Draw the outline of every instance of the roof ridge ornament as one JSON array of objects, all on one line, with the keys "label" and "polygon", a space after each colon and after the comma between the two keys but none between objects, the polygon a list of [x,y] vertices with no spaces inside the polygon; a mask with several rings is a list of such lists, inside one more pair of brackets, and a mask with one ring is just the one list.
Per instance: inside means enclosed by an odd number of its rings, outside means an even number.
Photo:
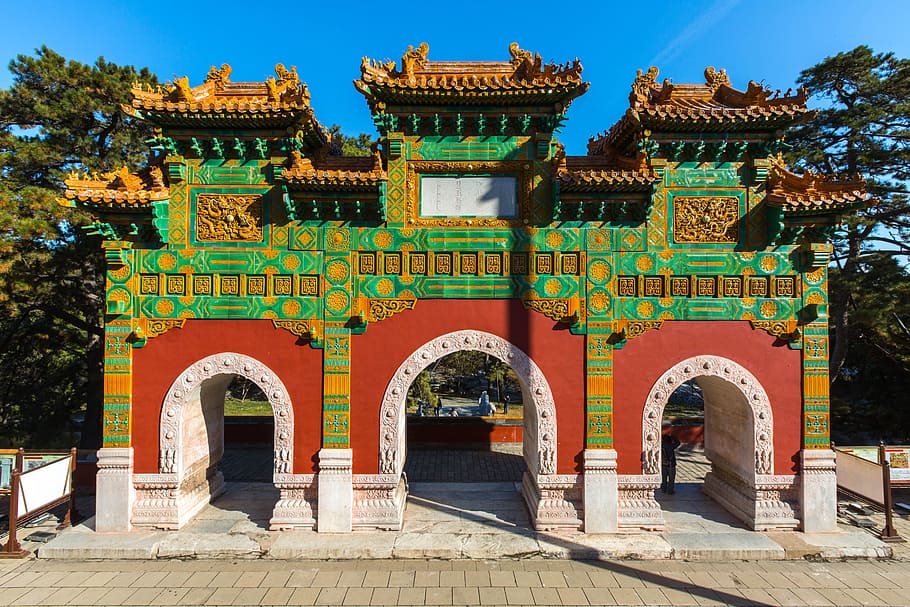
[{"label": "roof ridge ornament", "polygon": [[715,92],[723,86],[731,87],[731,81],[725,69],[717,71],[713,66],[709,66],[705,69],[704,74],[708,88]]},{"label": "roof ridge ornament", "polygon": [[638,71],[632,85],[632,92],[630,95],[630,101],[634,106],[637,102],[643,104],[649,102],[651,90],[658,87],[657,80],[659,70],[656,66],[652,66],[644,73],[640,68]]},{"label": "roof ridge ornament", "polygon": [[412,45],[409,45],[407,50],[402,57],[401,64],[401,75],[408,77],[413,76],[416,69],[422,68],[426,62],[429,50],[429,45],[425,42],[421,42],[419,46],[415,49]]},{"label": "roof ridge ornament", "polygon": [[229,82],[229,79],[232,72],[232,67],[227,63],[223,63],[219,69],[215,65],[211,66],[205,80],[206,83],[211,82],[220,90]]},{"label": "roof ridge ornament", "polygon": [[[282,63],[278,63],[275,67],[276,77],[270,77],[265,80],[265,84],[268,90],[268,97],[270,101],[277,103],[283,101],[287,102],[296,101],[309,105],[310,95],[306,84],[301,84],[295,65],[289,71]],[[284,97],[291,97],[294,99],[281,99]]]}]

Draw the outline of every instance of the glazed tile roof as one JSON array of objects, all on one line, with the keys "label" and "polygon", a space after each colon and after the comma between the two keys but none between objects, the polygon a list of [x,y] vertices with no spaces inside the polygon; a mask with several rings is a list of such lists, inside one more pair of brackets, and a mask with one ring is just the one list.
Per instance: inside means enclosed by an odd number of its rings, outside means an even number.
[{"label": "glazed tile roof", "polygon": [[304,157],[298,152],[292,153],[290,166],[281,173],[280,179],[286,183],[316,190],[326,189],[357,190],[367,190],[375,188],[381,183],[387,180],[387,175],[382,166],[382,162],[378,152],[374,151],[373,155],[364,157],[334,156],[326,154],[318,155],[314,158]]},{"label": "glazed tile roof", "polygon": [[132,174],[124,167],[117,171],[101,175],[71,174],[64,182],[66,186],[65,197],[61,202],[67,206],[78,206],[101,207],[128,212],[148,210],[153,202],[167,200],[170,195],[170,190],[164,180],[161,169],[156,166],[152,166]]},{"label": "glazed tile roof", "polygon": [[794,95],[790,89],[783,94],[771,90],[751,80],[746,91],[734,90],[725,70],[716,71],[712,66],[705,69],[706,84],[675,84],[666,78],[661,84],[657,82],[658,68],[652,67],[645,73],[639,71],[632,85],[629,110],[608,132],[593,138],[589,143],[589,151],[596,153],[606,143],[622,148],[645,128],[655,131],[707,132],[762,131],[776,130],[791,125],[811,113],[807,108],[808,92],[803,88],[798,89]]},{"label": "glazed tile roof", "polygon": [[782,158],[778,157],[772,160],[769,172],[768,189],[765,200],[769,204],[783,208],[787,213],[808,215],[835,211],[839,212],[865,206],[871,202],[865,186],[865,180],[860,176],[835,177],[823,175],[809,171],[802,175],[795,174],[787,168]]},{"label": "glazed tile roof", "polygon": [[310,105],[310,94],[305,84],[301,82],[294,66],[289,71],[281,63],[275,66],[276,75],[263,82],[230,82],[231,67],[227,63],[218,68],[212,66],[203,84],[191,88],[187,77],[177,78],[172,85],[153,87],[136,83],[131,90],[133,98],[130,104],[122,106],[124,111],[131,116],[148,119],[156,124],[175,126],[216,127],[239,121],[266,127],[285,127],[295,123],[307,123],[315,130],[324,134],[324,129],[316,120]]},{"label": "glazed tile roof", "polygon": [[435,62],[426,60],[430,48],[424,42],[417,48],[410,47],[402,58],[400,70],[391,62],[384,63],[364,57],[361,67],[361,79],[354,81],[355,87],[367,97],[371,107],[375,111],[377,103],[404,104],[412,103],[433,104],[519,104],[527,103],[539,105],[560,104],[556,111],[562,111],[576,97],[584,93],[590,85],[581,78],[582,66],[579,60],[560,65],[551,63],[543,65],[540,55],[520,49],[514,41],[509,48],[512,59],[502,62]]},{"label": "glazed tile roof", "polygon": [[621,163],[604,157],[583,156],[579,157],[567,157],[565,163],[556,173],[561,192],[612,191],[639,191],[650,190],[651,185],[660,179],[644,164],[639,164],[633,160],[629,163]]}]

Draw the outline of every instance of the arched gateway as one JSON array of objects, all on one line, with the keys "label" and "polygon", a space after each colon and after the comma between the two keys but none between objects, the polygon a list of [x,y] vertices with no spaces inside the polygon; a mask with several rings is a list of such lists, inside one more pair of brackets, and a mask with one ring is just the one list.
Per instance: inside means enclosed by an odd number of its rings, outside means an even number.
[{"label": "arched gateway", "polygon": [[[738,91],[724,70],[705,69],[705,83],[681,85],[658,79],[658,69],[640,70],[633,83],[629,111],[575,157],[555,137],[573,100],[587,90],[580,61],[547,65],[514,42],[501,62],[431,61],[427,43],[409,49],[398,63],[364,60],[354,87],[364,95],[376,125],[378,145],[369,156],[347,157],[316,118],[296,68],[279,64],[266,82],[232,82],[230,65],[215,66],[197,87],[184,77],[163,88],[135,87],[125,111],[156,131],[147,169],[67,178],[66,203],[93,213],[106,258],[104,445],[98,454],[97,530],[125,531],[133,524],[178,526],[219,490],[208,392],[218,393],[229,371],[263,385],[275,412],[275,483],[282,492],[271,525],[346,532],[356,527],[398,528],[404,502],[402,404],[409,373],[467,339],[517,368],[534,407],[526,421],[524,494],[538,527],[583,527],[586,532],[610,532],[622,527],[660,527],[661,519],[653,497],[657,424],[665,387],[653,383],[691,376],[707,388],[711,413],[736,417],[742,444],[731,459],[718,449],[708,491],[757,529],[785,526],[823,532],[835,528],[835,489],[829,437],[827,278],[832,228],[867,200],[862,180],[796,176],[779,156],[783,132],[808,112],[806,91],[776,97],[755,82]],[[710,434],[723,445],[735,439],[722,428]],[[205,442],[188,437],[190,427],[203,431]],[[472,318],[446,322],[470,307]]]},{"label": "arched gateway", "polygon": [[[524,409],[523,452],[528,471],[522,486],[522,492],[537,528],[576,527],[580,525],[578,504],[565,501],[541,504],[540,487],[559,483],[556,473],[557,439],[557,414],[552,392],[541,370],[521,349],[501,337],[487,332],[474,330],[460,330],[440,336],[424,344],[403,362],[389,382],[384,394],[380,411],[380,474],[390,476],[396,487],[404,470],[406,450],[406,418],[405,411],[408,389],[419,373],[443,357],[458,351],[473,350],[489,354],[512,367],[519,379],[522,391],[522,402],[533,405]],[[393,507],[399,518],[403,510],[403,501],[406,496],[402,492]]]},{"label": "arched gateway", "polygon": [[[683,360],[668,370],[655,382],[648,395],[642,415],[642,456],[644,474],[650,476],[654,489],[660,485],[661,451],[661,422],[664,410],[672,393],[685,382],[695,380],[702,389],[705,407],[705,452],[713,465],[705,481],[704,491],[755,530],[795,528],[800,524],[796,517],[797,485],[794,475],[773,475],[774,447],[773,413],[770,399],[759,381],[747,370],[732,360],[712,355],[700,355]],[[659,509],[655,501],[649,506]]]},{"label": "arched gateway", "polygon": [[[277,483],[284,476],[292,474],[294,437],[294,414],[290,396],[284,384],[272,370],[258,360],[242,354],[227,352],[205,357],[190,366],[177,377],[165,396],[160,415],[158,474],[137,475],[135,482],[137,497],[133,515],[133,525],[178,528],[187,522],[206,504],[224,491],[224,478],[216,466],[224,452],[224,400],[226,389],[234,377],[243,377],[257,384],[266,396],[271,406],[274,420],[274,477]],[[275,518],[283,518],[280,506],[276,511]]]}]

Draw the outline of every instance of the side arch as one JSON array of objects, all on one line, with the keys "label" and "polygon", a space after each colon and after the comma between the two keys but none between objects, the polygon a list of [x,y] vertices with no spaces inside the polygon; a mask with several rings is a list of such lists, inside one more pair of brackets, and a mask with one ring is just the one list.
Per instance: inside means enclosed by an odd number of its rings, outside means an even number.
[{"label": "side arch", "polygon": [[754,471],[755,475],[767,475],[772,473],[773,459],[773,425],[771,404],[766,392],[757,379],[746,369],[732,360],[712,355],[699,355],[681,361],[667,371],[654,383],[645,403],[642,422],[642,438],[643,470],[645,474],[660,474],[661,424],[664,409],[671,394],[681,385],[687,381],[701,377],[714,377],[719,378],[736,387],[743,395],[751,410],[753,423]]},{"label": "side arch", "polygon": [[274,421],[274,474],[291,474],[293,469],[294,422],[290,396],[285,386],[278,376],[264,364],[253,358],[239,353],[225,352],[208,356],[194,363],[180,373],[169,389],[162,404],[159,433],[159,473],[181,475],[184,410],[188,402],[205,381],[223,375],[238,375],[256,383],[266,395],[273,411]]},{"label": "side arch", "polygon": [[405,404],[409,387],[420,372],[442,357],[457,351],[474,350],[490,354],[513,368],[520,379],[525,399],[530,399],[534,406],[525,408],[525,428],[524,455],[531,475],[552,475],[556,473],[557,428],[555,404],[551,389],[542,372],[526,353],[510,342],[494,334],[476,330],[460,330],[440,336],[422,345],[403,362],[392,377],[383,396],[380,412],[380,456],[379,469],[382,474],[401,475],[404,467],[406,428]]}]

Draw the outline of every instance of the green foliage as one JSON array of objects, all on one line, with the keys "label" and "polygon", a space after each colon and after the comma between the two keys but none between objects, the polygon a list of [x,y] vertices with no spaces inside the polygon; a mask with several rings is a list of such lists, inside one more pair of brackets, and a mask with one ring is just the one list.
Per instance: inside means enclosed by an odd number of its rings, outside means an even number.
[{"label": "green foliage", "polygon": [[42,447],[59,443],[55,438],[80,411],[85,410],[86,424],[82,434],[83,446],[97,446],[100,436],[100,408],[102,393],[102,310],[104,298],[103,258],[98,243],[81,230],[90,220],[88,215],[56,204],[64,189],[63,181],[69,171],[104,172],[126,165],[132,169],[145,164],[148,128],[134,123],[120,111],[120,104],[128,102],[133,81],[158,82],[148,71],[111,64],[100,57],[93,66],[67,60],[44,46],[32,56],[21,55],[8,66],[14,78],[9,89],[0,91],[0,341],[0,377],[4,378],[0,400],[0,440],[15,445]]},{"label": "green foliage", "polygon": [[846,218],[843,228],[835,237],[835,264],[830,273],[831,374],[835,437],[843,439],[863,431],[876,438],[888,435],[910,438],[910,416],[894,405],[905,400],[910,383],[907,354],[910,349],[910,309],[905,302],[910,294],[910,276],[907,272],[906,258],[910,253],[910,213],[908,182],[910,178],[910,61],[895,57],[893,53],[876,54],[865,45],[827,59],[802,72],[798,82],[826,104],[813,117],[790,135],[789,142],[795,146],[790,158],[800,167],[830,174],[864,175],[877,203]]},{"label": "green foliage", "polygon": [[330,127],[329,132],[333,140],[333,146],[344,156],[370,156],[374,142],[369,134],[365,133],[361,133],[356,137],[343,134],[340,125],[335,124]]}]

